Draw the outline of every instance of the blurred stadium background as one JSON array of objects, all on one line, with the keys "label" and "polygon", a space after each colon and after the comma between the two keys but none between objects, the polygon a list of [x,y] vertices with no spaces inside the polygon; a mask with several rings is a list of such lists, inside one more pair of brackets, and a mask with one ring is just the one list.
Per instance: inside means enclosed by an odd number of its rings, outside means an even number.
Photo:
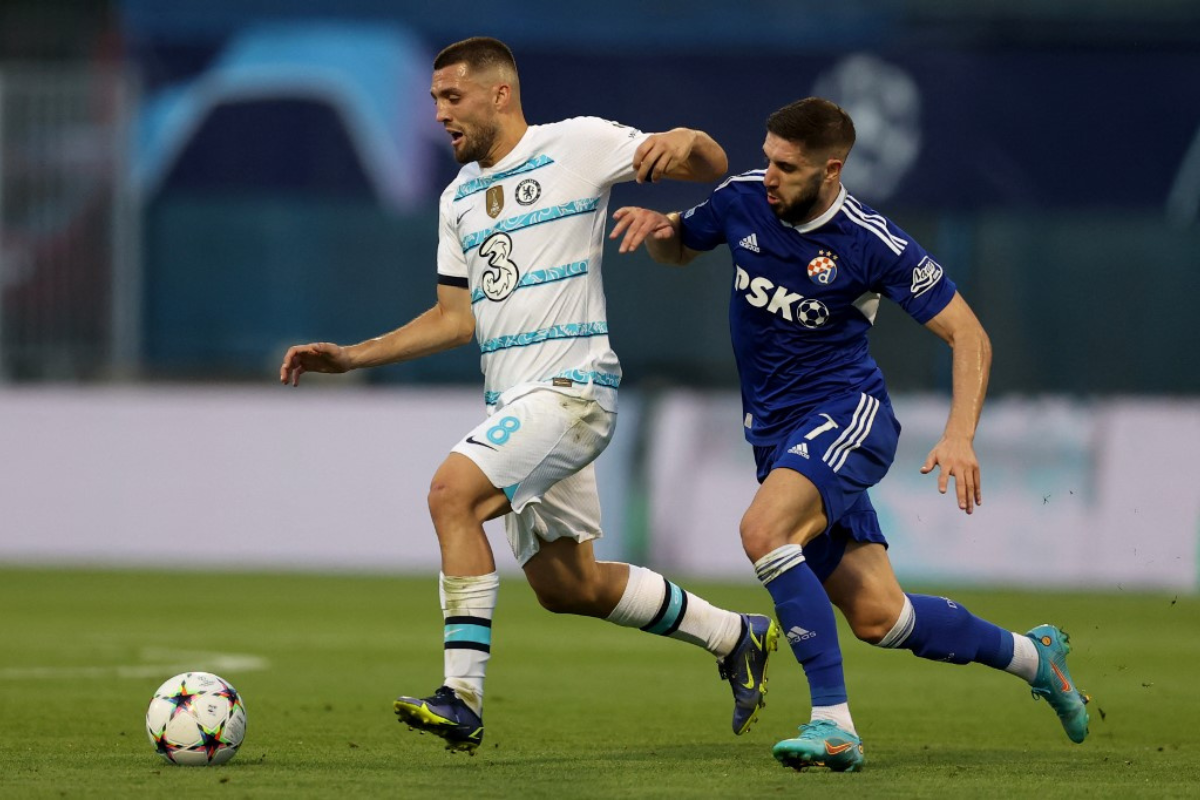
[{"label": "blurred stadium background", "polygon": [[[358,341],[404,323],[434,300],[436,196],[456,170],[427,98],[432,54],[467,35],[497,35],[515,49],[531,123],[590,113],[651,130],[686,124],[710,131],[728,150],[734,172],[758,166],[765,115],[794,98],[821,93],[849,108],[861,137],[845,173],[847,185],[925,244],[958,282],[993,337],[997,359],[979,441],[986,502],[969,520],[916,471],[945,421],[950,359],[943,345],[892,307],[882,312],[872,346],[889,379],[906,432],[894,471],[876,494],[902,578],[946,583],[1194,591],[1200,586],[1200,344],[1193,313],[1200,286],[1200,14],[1193,0],[767,2],[732,10],[726,2],[560,4],[344,0],[3,0],[0,20],[0,563],[210,566],[430,572],[438,562],[423,495],[435,465],[484,410],[475,348],[286,391],[274,384],[287,345],[310,340]],[[754,489],[749,448],[741,441],[736,384],[725,324],[728,258],[723,250],[679,272],[610,251],[606,265],[612,338],[625,367],[620,434],[600,463],[607,533],[602,556],[648,560],[663,572],[750,581],[736,536],[737,522]],[[619,186],[612,201],[679,208],[701,200],[706,186]],[[494,539],[504,569],[514,568],[501,536]]]}]

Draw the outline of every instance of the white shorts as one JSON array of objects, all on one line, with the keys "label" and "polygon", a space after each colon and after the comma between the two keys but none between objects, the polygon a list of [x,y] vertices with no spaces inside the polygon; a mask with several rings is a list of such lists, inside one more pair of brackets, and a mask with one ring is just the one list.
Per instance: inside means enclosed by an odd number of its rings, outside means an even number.
[{"label": "white shorts", "polygon": [[607,447],[615,430],[616,414],[605,410],[593,399],[540,387],[497,406],[494,412],[451,450],[470,458],[497,488],[505,492],[514,511],[505,517],[506,534],[519,565],[523,566],[540,550],[540,541],[552,541],[566,537],[581,543],[601,537],[600,508],[593,461]]}]

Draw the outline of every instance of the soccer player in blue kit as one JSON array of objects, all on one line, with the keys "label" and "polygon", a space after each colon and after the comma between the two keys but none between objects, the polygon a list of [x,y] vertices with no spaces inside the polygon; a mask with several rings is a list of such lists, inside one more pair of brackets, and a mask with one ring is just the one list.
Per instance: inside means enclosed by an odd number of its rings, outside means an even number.
[{"label": "soccer player in blue kit", "polygon": [[1070,649],[1067,634],[1052,625],[1041,625],[1022,635],[1000,628],[947,598],[904,593],[895,576],[867,489],[882,480],[894,458],[900,430],[879,368],[868,352],[867,336],[884,295],[953,348],[952,400],[946,427],[920,470],[926,474],[939,467],[938,489],[945,494],[953,477],[959,507],[969,515],[981,501],[980,472],[973,441],[988,382],[992,352],[987,334],[942,267],[904,231],[845,191],[840,172],[855,140],[854,125],[844,110],[826,99],[808,98],[781,108],[768,118],[764,151],[767,167],[730,177],[704,202],[680,215],[633,207],[618,209],[611,238],[622,238],[620,252],[631,252],[644,242],[655,261],[684,266],[700,253],[727,243],[734,260],[730,314],[731,337],[740,377],[746,439],[753,445],[760,487],[739,525],[743,547],[774,602],[779,622],[809,682],[813,715],[796,736],[776,743],[772,753],[782,764],[799,769],[815,766],[850,772],[864,763],[863,748],[851,717],[833,611],[836,604],[858,638],[881,647],[907,649],[924,658],[958,664],[975,662],[1018,675],[1030,684],[1034,697],[1048,700],[1072,742],[1082,742],[1088,733],[1087,696],[1077,689],[1064,661]]}]

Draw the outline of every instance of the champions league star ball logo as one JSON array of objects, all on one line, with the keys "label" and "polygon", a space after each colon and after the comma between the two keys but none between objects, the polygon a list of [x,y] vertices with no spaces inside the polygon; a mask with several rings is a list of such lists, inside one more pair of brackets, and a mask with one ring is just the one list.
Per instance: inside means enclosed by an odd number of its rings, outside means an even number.
[{"label": "champions league star ball logo", "polygon": [[830,251],[819,250],[817,257],[811,260],[807,266],[807,274],[813,282],[822,285],[827,285],[833,282],[837,274],[837,256]]}]

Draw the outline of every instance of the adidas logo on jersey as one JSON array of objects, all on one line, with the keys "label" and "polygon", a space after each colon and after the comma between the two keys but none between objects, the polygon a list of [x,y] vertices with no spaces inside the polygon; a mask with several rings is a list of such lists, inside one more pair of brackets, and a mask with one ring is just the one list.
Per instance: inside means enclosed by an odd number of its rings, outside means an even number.
[{"label": "adidas logo on jersey", "polygon": [[801,442],[794,446],[787,451],[789,454],[793,454],[808,459],[809,455],[806,442]]},{"label": "adidas logo on jersey", "polygon": [[738,242],[738,246],[756,253],[761,252],[757,240],[756,233],[752,233]]},{"label": "adidas logo on jersey", "polygon": [[793,644],[815,637],[817,634],[798,626],[794,626],[786,633],[786,638]]}]

